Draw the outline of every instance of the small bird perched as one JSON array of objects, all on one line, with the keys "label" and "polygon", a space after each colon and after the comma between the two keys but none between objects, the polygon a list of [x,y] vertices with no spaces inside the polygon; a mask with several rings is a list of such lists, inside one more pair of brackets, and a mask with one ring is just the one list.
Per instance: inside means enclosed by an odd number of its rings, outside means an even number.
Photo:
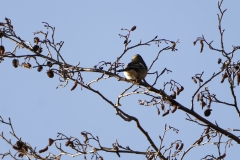
[{"label": "small bird perched", "polygon": [[124,72],[125,77],[130,80],[141,80],[145,78],[147,74],[147,70],[148,70],[146,65],[144,61],[140,55],[138,54],[137,54],[132,57],[132,61],[123,69],[117,70],[117,72]]}]

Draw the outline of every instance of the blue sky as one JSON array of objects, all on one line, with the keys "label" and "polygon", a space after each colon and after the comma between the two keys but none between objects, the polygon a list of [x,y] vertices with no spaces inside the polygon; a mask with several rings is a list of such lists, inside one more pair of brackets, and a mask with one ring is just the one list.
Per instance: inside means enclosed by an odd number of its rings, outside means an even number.
[{"label": "blue sky", "polygon": [[[213,44],[216,48],[220,46],[217,16],[218,10],[216,0],[189,1],[185,0],[179,1],[165,1],[161,0],[145,1],[70,1],[46,1],[36,2],[28,0],[20,1],[9,0],[1,2],[0,17],[0,22],[4,21],[5,16],[11,20],[17,35],[28,41],[33,42],[33,32],[41,30],[46,31],[41,22],[47,22],[51,25],[56,27],[55,41],[65,41],[61,54],[69,64],[76,64],[80,62],[80,67],[92,67],[102,60],[114,62],[123,50],[123,38],[119,38],[118,34],[124,34],[121,28],[131,28],[134,24],[138,28],[131,34],[132,45],[142,41],[147,41],[155,37],[176,41],[180,39],[177,45],[178,52],[167,51],[162,53],[160,58],[151,71],[161,71],[165,68],[171,69],[172,73],[163,75],[155,87],[162,88],[164,83],[172,79],[183,85],[185,89],[177,98],[178,102],[189,108],[192,94],[196,91],[197,85],[192,82],[191,77],[198,73],[204,72],[203,80],[207,80],[214,73],[219,71],[220,67],[217,63],[217,59],[222,57],[219,53],[211,51],[205,46],[203,53],[199,54],[199,44],[193,46],[193,41],[198,37],[204,35],[208,41],[214,40]],[[147,140],[138,130],[133,122],[127,123],[115,115],[115,110],[95,94],[85,89],[70,91],[73,84],[71,81],[66,88],[56,88],[60,83],[57,77],[49,79],[46,74],[46,68],[39,74],[36,69],[12,68],[11,59],[6,59],[1,64],[0,71],[3,75],[0,81],[1,93],[1,116],[5,119],[11,117],[16,134],[39,150],[46,146],[48,138],[56,138],[57,132],[82,139],[80,131],[87,131],[100,138],[103,146],[110,147],[117,139],[120,145],[125,146],[129,145],[133,150],[145,151],[149,145]],[[165,123],[180,130],[178,135],[171,131],[167,133],[164,143],[168,147],[171,142],[180,139],[185,143],[184,151],[202,134],[204,128],[185,120],[186,115],[182,110],[164,117],[157,115],[155,107],[138,106],[138,99],[146,97],[139,95],[134,95],[123,99],[121,108],[129,114],[137,117],[157,145],[159,144],[158,136],[162,135]],[[223,7],[228,9],[224,17],[222,27],[226,29],[224,35],[225,50],[230,51],[233,45],[239,45],[240,25],[238,20],[240,0],[223,1]],[[216,121],[223,128],[239,128],[239,119],[234,109],[223,105],[212,104],[213,113],[207,119],[214,123]],[[115,102],[117,97],[130,84],[111,79],[101,81],[92,86],[104,93],[106,97]],[[121,62],[128,63],[133,55],[137,53],[142,55],[148,67],[160,49],[166,45],[162,43],[159,48],[155,45],[141,47],[131,50],[123,57]],[[210,90],[223,100],[232,103],[228,83],[221,84],[221,75],[208,85]],[[217,157],[217,151],[215,146],[209,144],[204,146],[196,147],[189,152],[185,159],[199,159],[208,154],[213,154]],[[233,147],[227,149],[227,159],[232,159],[238,155],[236,142]],[[92,73],[83,73],[84,82],[86,83],[100,76],[100,74]],[[144,156],[121,154],[122,159],[145,159]],[[3,44],[7,51],[12,51],[14,44],[3,38]],[[0,145],[0,152],[7,152],[11,147],[1,140]],[[118,158],[115,154],[100,152],[105,160]],[[0,124],[0,130],[10,139],[8,132],[10,128]],[[197,113],[204,115],[198,103],[195,103]],[[31,54],[23,49],[19,49],[16,54]],[[153,82],[155,76],[149,75],[145,78],[149,82]],[[59,152],[52,147],[48,150],[56,154]],[[235,90],[240,97],[239,86]],[[62,159],[71,159],[65,155]],[[237,54],[235,59],[240,59]]]}]

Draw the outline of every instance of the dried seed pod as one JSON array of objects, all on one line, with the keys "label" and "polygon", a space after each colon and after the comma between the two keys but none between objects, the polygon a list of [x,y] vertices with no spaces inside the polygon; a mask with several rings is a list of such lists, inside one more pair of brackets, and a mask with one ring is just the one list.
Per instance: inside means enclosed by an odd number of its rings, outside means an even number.
[{"label": "dried seed pod", "polygon": [[50,138],[48,140],[48,146],[51,146],[53,144],[54,140]]},{"label": "dried seed pod", "polygon": [[185,87],[181,86],[179,92],[180,95],[180,91],[181,92],[185,89],[183,88]]},{"label": "dried seed pod", "polygon": [[179,95],[184,89],[184,87],[182,85],[180,89],[177,87],[177,95]]},{"label": "dried seed pod", "polygon": [[31,67],[31,65],[32,64],[28,63],[23,62],[22,65],[24,68],[30,69]]},{"label": "dried seed pod", "polygon": [[237,73],[237,79],[236,77],[237,83],[238,86],[240,83],[240,72]]},{"label": "dried seed pod", "polygon": [[206,103],[202,100],[200,103],[200,104],[203,110],[204,106],[206,106]]},{"label": "dried seed pod", "polygon": [[174,113],[177,109],[178,108],[177,105],[174,105],[174,109],[173,107],[172,113]]},{"label": "dried seed pod", "polygon": [[5,49],[4,46],[0,45],[0,55],[3,55],[5,53]]},{"label": "dried seed pod", "polygon": [[193,81],[196,85],[197,82],[195,78],[193,76],[192,78]]},{"label": "dried seed pod", "polygon": [[161,109],[164,110],[165,110],[165,105],[163,104],[161,104]]},{"label": "dried seed pod", "polygon": [[221,83],[223,83],[226,77],[227,79],[228,76],[226,72],[222,74],[222,78]]},{"label": "dried seed pod", "polygon": [[178,150],[181,151],[183,148],[184,144],[182,142],[181,145]]},{"label": "dried seed pod", "polygon": [[162,116],[164,117],[165,116],[169,114],[169,110],[167,110]]},{"label": "dried seed pod", "polygon": [[48,69],[47,74],[49,78],[53,78],[54,76],[54,74],[52,70],[49,70]]},{"label": "dried seed pod", "polygon": [[39,38],[38,37],[34,37],[34,43],[37,44],[39,43]]},{"label": "dried seed pod", "polygon": [[42,71],[43,67],[42,66],[38,66],[38,67],[37,71],[40,72]]},{"label": "dried seed pod", "polygon": [[212,101],[211,96],[209,95],[208,94],[207,99],[209,102],[210,104]]},{"label": "dried seed pod", "polygon": [[160,110],[161,109],[157,108],[157,114],[160,115]]},{"label": "dried seed pod", "polygon": [[14,68],[17,68],[19,64],[19,60],[17,59],[13,59],[12,64]]},{"label": "dried seed pod", "polygon": [[34,52],[38,51],[39,47],[38,45],[34,45],[32,49]]},{"label": "dried seed pod", "polygon": [[200,94],[201,93],[197,94],[196,98],[198,102],[200,99]]},{"label": "dried seed pod", "polygon": [[205,130],[205,135],[206,133],[208,140],[210,138],[209,133],[210,127],[208,125],[207,128]]},{"label": "dried seed pod", "polygon": [[176,87],[177,93],[178,96],[179,94],[179,89],[180,91],[179,87]]},{"label": "dried seed pod", "polygon": [[69,140],[65,142],[65,146],[69,146],[70,142],[70,140]]},{"label": "dried seed pod", "polygon": [[131,29],[131,31],[134,31],[136,28],[136,26],[133,26]]},{"label": "dried seed pod", "polygon": [[102,158],[100,155],[99,160],[104,160],[103,157]]},{"label": "dried seed pod", "polygon": [[175,49],[176,43],[173,41],[171,41],[172,47],[172,51],[176,50]]},{"label": "dried seed pod", "polygon": [[225,158],[226,154],[225,152],[224,154],[218,157],[217,160],[221,160],[221,159]]},{"label": "dried seed pod", "polygon": [[195,78],[199,80],[199,82],[203,82],[203,80],[199,77],[195,76],[197,77]]},{"label": "dried seed pod", "polygon": [[77,87],[78,83],[77,79],[76,81],[75,79],[73,87],[71,88],[71,92],[72,91]]},{"label": "dried seed pod", "polygon": [[200,53],[202,53],[204,45],[203,42],[203,40],[200,40]]},{"label": "dried seed pod", "polygon": [[217,63],[219,64],[223,61],[221,60],[223,59],[219,58]]},{"label": "dried seed pod", "polygon": [[47,64],[49,67],[53,67],[51,66],[53,65],[51,61],[48,61]]},{"label": "dried seed pod", "polygon": [[208,134],[210,129],[210,127],[208,125],[205,132],[205,134]]},{"label": "dried seed pod", "polygon": [[176,143],[175,149],[178,150],[179,144],[180,143]]},{"label": "dried seed pod", "polygon": [[48,146],[47,145],[44,149],[40,150],[39,149],[39,153],[42,153],[48,150]]},{"label": "dried seed pod", "polygon": [[204,114],[206,117],[210,116],[212,109],[206,109],[204,112]]},{"label": "dried seed pod", "polygon": [[203,141],[203,137],[202,136],[198,139],[197,143],[198,145]]},{"label": "dried seed pod", "polygon": [[173,91],[173,92],[174,93],[169,96],[173,99],[176,99],[176,93],[177,92]]}]

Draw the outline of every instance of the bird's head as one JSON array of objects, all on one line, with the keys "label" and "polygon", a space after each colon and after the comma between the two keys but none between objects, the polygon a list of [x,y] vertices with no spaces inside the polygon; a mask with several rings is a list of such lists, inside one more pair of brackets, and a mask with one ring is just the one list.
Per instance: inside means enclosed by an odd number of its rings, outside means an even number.
[{"label": "bird's head", "polygon": [[132,62],[142,62],[143,61],[142,57],[138,54],[134,55],[132,58]]}]

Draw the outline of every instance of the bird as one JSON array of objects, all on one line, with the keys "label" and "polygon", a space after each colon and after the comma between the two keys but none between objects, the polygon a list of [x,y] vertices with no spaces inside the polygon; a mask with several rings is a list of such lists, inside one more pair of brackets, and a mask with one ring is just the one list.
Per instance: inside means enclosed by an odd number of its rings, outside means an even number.
[{"label": "bird", "polygon": [[130,63],[128,63],[128,65],[123,69],[117,70],[117,72],[124,72],[125,77],[129,80],[134,80],[139,81],[145,78],[147,74],[148,68],[147,70],[147,66],[144,61],[142,57],[138,54],[137,54],[133,56]]}]

